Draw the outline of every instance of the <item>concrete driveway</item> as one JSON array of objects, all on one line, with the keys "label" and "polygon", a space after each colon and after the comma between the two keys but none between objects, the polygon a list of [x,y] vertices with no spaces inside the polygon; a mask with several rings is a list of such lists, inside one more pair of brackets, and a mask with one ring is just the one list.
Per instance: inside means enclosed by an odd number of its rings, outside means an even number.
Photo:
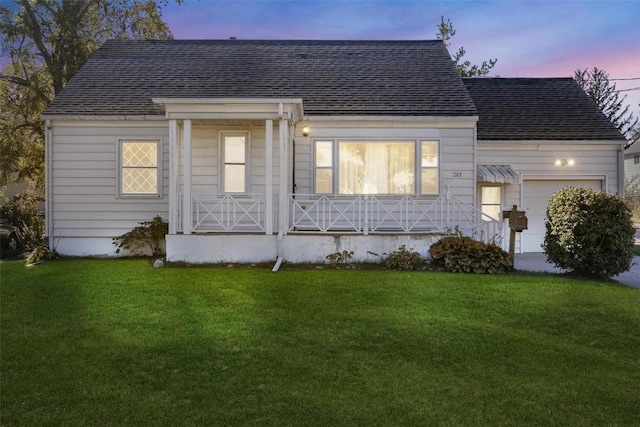
[{"label": "concrete driveway", "polygon": [[[528,253],[524,254],[516,254],[514,261],[516,270],[535,272],[557,273],[558,274],[566,272],[566,270],[560,269],[551,264],[546,261],[546,257],[544,253]],[[640,256],[635,256],[630,270],[612,278],[622,284],[631,287],[640,289]]]}]

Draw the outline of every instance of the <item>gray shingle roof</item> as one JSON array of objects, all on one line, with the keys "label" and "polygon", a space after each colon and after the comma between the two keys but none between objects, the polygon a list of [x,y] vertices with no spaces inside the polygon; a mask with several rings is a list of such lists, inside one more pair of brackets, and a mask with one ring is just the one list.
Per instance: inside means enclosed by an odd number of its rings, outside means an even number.
[{"label": "gray shingle roof", "polygon": [[623,142],[625,139],[588,96],[572,78],[472,78],[463,80],[479,112],[478,130],[478,140],[614,140]]},{"label": "gray shingle roof", "polygon": [[462,81],[457,74],[444,44],[439,41],[303,41],[191,40],[149,41],[113,40],[105,43],[67,85],[45,111],[46,115],[151,115],[164,113],[162,108],[152,103],[151,97],[211,97],[302,98],[306,115],[398,115],[421,116],[475,116],[477,111]]}]

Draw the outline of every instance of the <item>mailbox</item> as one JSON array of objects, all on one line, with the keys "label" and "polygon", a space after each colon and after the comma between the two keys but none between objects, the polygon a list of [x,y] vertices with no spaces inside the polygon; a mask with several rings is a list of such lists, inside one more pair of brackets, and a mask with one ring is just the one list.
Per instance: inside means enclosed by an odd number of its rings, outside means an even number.
[{"label": "mailbox", "polygon": [[524,211],[518,211],[516,205],[513,205],[512,210],[507,210],[503,211],[503,219],[509,219],[509,226],[513,231],[520,232],[524,230],[528,229],[528,220]]},{"label": "mailbox", "polygon": [[510,213],[509,220],[509,224],[510,228],[517,232],[521,232],[524,230],[528,229],[528,220],[525,214],[525,212],[521,211],[516,211]]}]

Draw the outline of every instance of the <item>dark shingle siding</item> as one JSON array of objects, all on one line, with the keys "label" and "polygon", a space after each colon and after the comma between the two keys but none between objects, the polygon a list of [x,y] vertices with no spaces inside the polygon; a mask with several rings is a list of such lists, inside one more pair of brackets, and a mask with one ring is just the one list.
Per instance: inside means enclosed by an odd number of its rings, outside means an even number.
[{"label": "dark shingle siding", "polygon": [[151,102],[152,97],[212,97],[303,98],[306,115],[396,115],[419,116],[477,116],[474,104],[457,74],[444,45],[439,41],[267,41],[211,40],[131,41],[108,41],[94,55],[44,112],[53,115],[137,115],[162,114],[163,110]]},{"label": "dark shingle siding", "polygon": [[479,119],[477,127],[478,140],[607,140],[624,141],[624,137],[606,117],[589,97],[572,78],[472,78],[463,80],[479,112]]}]

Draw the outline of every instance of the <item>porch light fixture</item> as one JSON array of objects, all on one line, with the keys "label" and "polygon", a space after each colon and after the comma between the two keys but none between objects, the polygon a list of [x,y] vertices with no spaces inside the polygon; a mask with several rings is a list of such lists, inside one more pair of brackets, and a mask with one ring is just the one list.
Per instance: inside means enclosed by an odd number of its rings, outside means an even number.
[{"label": "porch light fixture", "polygon": [[574,166],[575,162],[573,159],[566,159],[562,158],[564,159],[556,159],[555,161],[555,165],[558,166]]},{"label": "porch light fixture", "polygon": [[309,128],[308,126],[304,126],[302,130],[302,134],[304,137],[308,137],[309,135]]}]

